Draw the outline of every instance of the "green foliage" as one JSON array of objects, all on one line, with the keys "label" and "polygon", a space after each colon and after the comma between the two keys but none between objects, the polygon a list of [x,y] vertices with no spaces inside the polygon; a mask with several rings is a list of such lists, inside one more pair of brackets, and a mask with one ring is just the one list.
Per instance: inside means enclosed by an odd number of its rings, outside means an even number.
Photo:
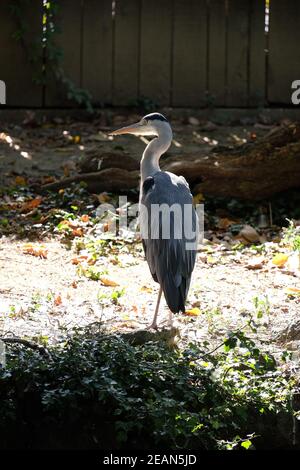
[{"label": "green foliage", "polygon": [[296,226],[293,221],[287,219],[289,222],[289,226],[286,228],[284,228],[284,234],[283,243],[287,244],[293,251],[299,251],[300,253],[300,226]]},{"label": "green foliage", "polygon": [[269,317],[270,313],[270,307],[269,300],[267,296],[265,296],[262,298],[255,296],[253,299],[253,303],[255,308],[255,312],[257,319],[261,319],[264,315],[265,316]]},{"label": "green foliage", "polygon": [[40,205],[36,208],[35,213],[31,218],[24,218],[21,208],[22,204],[34,199],[38,196],[34,188],[29,186],[13,186],[0,188],[0,197],[4,195],[8,195],[14,204],[1,204],[0,209],[1,221],[4,220],[0,225],[0,235],[8,235],[12,234],[20,238],[27,238],[31,240],[35,238],[40,239],[42,231],[53,232],[59,232],[66,236],[71,232],[70,227],[62,221],[75,221],[80,223],[81,216],[87,213],[91,214],[90,219],[91,224],[96,222],[96,217],[94,217],[95,204],[91,196],[82,185],[73,184],[68,188],[55,192],[48,192],[43,197]]},{"label": "green foliage", "polygon": [[79,276],[84,276],[90,279],[98,282],[103,275],[108,274],[108,270],[106,269],[101,269],[98,267],[94,266],[90,266],[86,268],[85,269],[82,265],[78,265],[77,272]]},{"label": "green foliage", "polygon": [[29,26],[25,19],[24,12],[30,0],[10,0],[10,7],[11,14],[14,19],[16,25],[16,29],[13,34],[13,38],[23,44],[33,71],[33,81],[38,84],[46,84],[46,68],[43,64],[45,58],[47,66],[47,75],[48,79],[50,71],[54,78],[63,85],[66,91],[67,98],[74,101],[78,104],[84,106],[88,112],[93,113],[92,97],[88,90],[82,88],[75,85],[73,81],[67,76],[63,68],[63,64],[64,50],[57,44],[56,37],[61,32],[57,22],[57,15],[59,14],[60,6],[58,0],[52,0],[47,2],[43,2],[43,16],[42,20],[43,24],[42,33],[29,43],[28,38]]},{"label": "green foliage", "polygon": [[126,336],[113,336],[100,332],[78,331],[64,343],[51,348],[51,359],[45,361],[36,351],[26,350],[21,346],[10,346],[7,361],[7,368],[0,370],[0,447],[97,448],[187,448],[210,449],[251,448],[256,444],[259,419],[261,415],[274,416],[280,411],[288,413],[292,383],[277,368],[273,357],[258,349],[253,341],[240,332],[235,339],[227,342],[225,350],[212,356],[202,344],[190,344],[183,350],[170,350],[164,344],[149,342],[135,347],[126,341]]},{"label": "green foliage", "polygon": [[75,85],[73,81],[66,75],[62,65],[64,54],[63,49],[57,45],[56,36],[61,32],[59,27],[57,24],[57,17],[59,13],[59,2],[56,0],[52,0],[51,2],[47,2],[44,7],[44,16],[43,20],[44,24],[43,42],[45,46],[45,52],[47,60],[47,66],[50,70],[58,82],[62,83],[66,91],[68,99],[74,101],[80,105],[82,105],[86,108],[88,112],[93,113],[93,108],[91,102],[92,98],[91,94],[86,90]]},{"label": "green foliage", "polygon": [[122,289],[117,289],[112,292],[111,297],[113,303],[117,305],[119,303],[119,299],[125,294],[125,290],[124,288]]}]

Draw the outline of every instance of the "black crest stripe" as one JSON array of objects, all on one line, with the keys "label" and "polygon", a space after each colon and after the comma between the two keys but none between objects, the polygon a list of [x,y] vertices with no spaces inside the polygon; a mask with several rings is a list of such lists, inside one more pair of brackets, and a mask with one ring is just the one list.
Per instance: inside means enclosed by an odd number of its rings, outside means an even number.
[{"label": "black crest stripe", "polygon": [[158,113],[151,113],[153,114],[146,115],[144,118],[144,119],[149,120],[158,120],[168,122],[167,120],[162,114]]}]

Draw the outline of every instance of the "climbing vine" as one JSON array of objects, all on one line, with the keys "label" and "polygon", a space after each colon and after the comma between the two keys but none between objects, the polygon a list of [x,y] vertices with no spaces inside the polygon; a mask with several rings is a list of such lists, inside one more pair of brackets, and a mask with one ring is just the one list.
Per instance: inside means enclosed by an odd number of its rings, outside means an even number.
[{"label": "climbing vine", "polygon": [[25,49],[27,57],[32,67],[33,73],[33,81],[38,84],[45,86],[48,77],[52,75],[58,83],[61,83],[66,91],[66,96],[70,101],[74,101],[80,105],[84,106],[89,112],[93,112],[92,102],[92,97],[88,90],[82,88],[75,85],[73,81],[68,77],[63,68],[63,62],[64,52],[62,47],[58,45],[57,36],[61,31],[57,21],[59,10],[59,2],[56,0],[47,1],[43,0],[43,9],[41,34],[37,35],[33,40],[29,40],[28,36],[29,30],[29,26],[25,18],[25,7],[29,4],[29,0],[11,0],[10,5],[10,11],[16,25],[16,28],[13,35],[14,39],[20,42]]}]

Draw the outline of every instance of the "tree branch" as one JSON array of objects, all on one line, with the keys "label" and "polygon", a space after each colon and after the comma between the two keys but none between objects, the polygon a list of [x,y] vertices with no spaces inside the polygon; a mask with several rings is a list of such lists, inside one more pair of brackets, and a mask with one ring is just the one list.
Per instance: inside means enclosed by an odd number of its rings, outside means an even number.
[{"label": "tree branch", "polygon": [[49,351],[44,347],[35,343],[31,342],[31,341],[16,337],[10,338],[12,337],[0,337],[0,341],[10,344],[20,344],[26,347],[28,347],[34,350],[36,350],[42,355],[50,359],[51,355]]}]

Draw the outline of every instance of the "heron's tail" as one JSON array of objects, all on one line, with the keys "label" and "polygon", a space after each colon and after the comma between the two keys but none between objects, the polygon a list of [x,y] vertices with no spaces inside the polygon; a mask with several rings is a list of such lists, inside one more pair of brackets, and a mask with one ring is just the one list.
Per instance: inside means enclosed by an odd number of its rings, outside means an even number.
[{"label": "heron's tail", "polygon": [[165,298],[168,306],[173,313],[185,312],[185,304],[190,285],[191,277],[187,278],[182,277],[180,285],[176,286],[172,278],[168,276],[168,277],[162,286]]}]

